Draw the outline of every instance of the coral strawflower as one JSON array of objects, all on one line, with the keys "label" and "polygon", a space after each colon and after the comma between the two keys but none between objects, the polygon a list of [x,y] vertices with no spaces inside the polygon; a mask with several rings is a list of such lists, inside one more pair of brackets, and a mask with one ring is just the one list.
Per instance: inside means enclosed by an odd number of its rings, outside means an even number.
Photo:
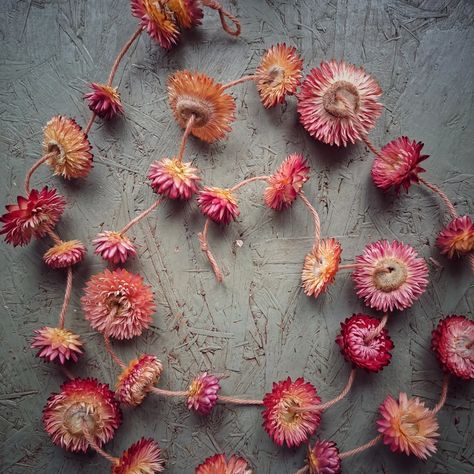
[{"label": "coral strawflower", "polygon": [[398,402],[389,395],[379,408],[381,417],[377,422],[378,430],[383,436],[383,442],[390,447],[391,451],[396,452],[402,452],[408,455],[412,454],[421,459],[426,460],[432,453],[436,452],[436,439],[439,435],[437,431],[438,425],[436,418],[432,411],[425,407],[424,403],[417,398],[408,398],[406,393],[400,393]]},{"label": "coral strawflower", "polygon": [[195,378],[190,385],[187,392],[187,405],[188,409],[193,410],[203,415],[208,415],[217,403],[218,399],[218,391],[220,390],[220,386],[218,378],[205,372]]},{"label": "coral strawflower", "polygon": [[188,29],[192,28],[201,24],[201,21],[203,17],[203,12],[201,8],[199,0],[167,0],[167,7],[174,13],[175,19],[179,26],[183,28]]},{"label": "coral strawflower", "polygon": [[115,264],[122,264],[126,262],[128,258],[136,256],[136,250],[130,239],[125,235],[118,232],[110,231],[105,231],[98,234],[96,238],[92,242],[95,247],[95,254],[100,255],[105,260]]},{"label": "coral strawflower", "polygon": [[139,335],[150,326],[155,308],[151,287],[145,285],[141,276],[131,273],[124,269],[117,269],[113,271],[107,269],[102,272],[91,277],[87,283],[81,302],[85,316],[93,328],[107,336],[119,339],[129,339]]},{"label": "coral strawflower", "polygon": [[337,146],[355,142],[361,138],[361,132],[367,134],[375,125],[377,118],[381,115],[382,107],[378,100],[382,92],[377,82],[363,69],[342,61],[332,60],[327,62],[322,62],[319,68],[313,68],[303,82],[298,97],[298,112],[300,116],[300,122],[310,135],[325,143]]},{"label": "coral strawflower", "polygon": [[89,109],[102,119],[111,120],[123,112],[123,108],[117,88],[105,84],[91,83],[92,92],[85,94],[84,97],[88,102]]},{"label": "coral strawflower", "polygon": [[48,362],[56,362],[63,364],[71,360],[75,363],[83,352],[83,345],[80,336],[68,330],[60,328],[44,327],[35,331],[35,336],[31,344],[32,348],[39,349],[37,356],[44,359]]},{"label": "coral strawflower", "polygon": [[46,252],[43,257],[44,262],[50,267],[56,269],[69,267],[82,261],[86,253],[86,249],[82,241],[74,240],[57,243]]},{"label": "coral strawflower", "polygon": [[455,256],[461,256],[474,251],[474,224],[469,216],[462,216],[454,219],[441,231],[437,238],[436,243],[440,249],[442,254],[446,254],[448,258],[452,258]]},{"label": "coral strawflower", "polygon": [[117,463],[112,468],[112,474],[151,474],[165,471],[164,470],[164,461],[161,455],[161,450],[158,444],[153,439],[142,438],[137,442],[135,443],[123,452]]},{"label": "coral strawflower", "polygon": [[296,49],[283,43],[275,45],[266,51],[255,73],[255,77],[257,88],[264,106],[268,108],[284,102],[286,95],[293,95],[299,85],[302,75],[301,73],[303,62]]},{"label": "coral strawflower", "polygon": [[66,206],[66,200],[53,189],[49,189],[45,187],[41,190],[32,189],[26,198],[22,196],[17,196],[17,204],[10,204],[6,206],[7,212],[0,217],[0,220],[3,224],[0,234],[5,234],[5,238],[6,242],[15,246],[19,245],[22,246],[28,244],[32,238],[40,238],[52,231],[59,220]]},{"label": "coral strawflower", "polygon": [[196,467],[195,474],[252,474],[253,472],[248,463],[244,458],[233,455],[227,460],[225,454],[216,454],[207,458],[203,463]]},{"label": "coral strawflower", "polygon": [[227,225],[238,217],[240,213],[237,201],[231,190],[214,187],[205,187],[199,192],[198,199],[198,204],[201,212],[215,222]]},{"label": "coral strawflower", "polygon": [[339,450],[335,442],[323,440],[317,440],[312,447],[308,444],[308,452],[307,457],[309,474],[341,474],[341,460],[339,456]]}]

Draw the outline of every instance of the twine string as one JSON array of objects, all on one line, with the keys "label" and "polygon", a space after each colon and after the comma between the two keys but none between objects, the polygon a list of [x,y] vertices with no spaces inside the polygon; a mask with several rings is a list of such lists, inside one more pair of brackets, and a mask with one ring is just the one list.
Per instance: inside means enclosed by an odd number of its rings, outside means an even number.
[{"label": "twine string", "polygon": [[184,132],[182,137],[178,154],[177,158],[179,162],[182,162],[186,145],[188,139],[193,127],[196,118],[194,114],[191,114],[190,118],[189,118]]},{"label": "twine string", "polygon": [[446,402],[449,383],[449,374],[445,373],[443,379],[442,387],[441,391],[440,398],[437,404],[433,407],[432,412],[435,415],[439,412]]},{"label": "twine string", "polygon": [[224,90],[233,87],[237,85],[248,81],[252,81],[256,80],[256,75],[252,74],[253,75],[247,75],[243,76],[240,78],[229,82],[223,85],[222,88]]},{"label": "twine string", "polygon": [[420,183],[421,183],[439,196],[446,206],[450,215],[454,219],[459,216],[453,204],[445,193],[437,186],[429,182],[422,177],[418,177]]},{"label": "twine string", "polygon": [[48,160],[58,155],[59,153],[57,150],[52,152],[48,153],[35,162],[29,170],[26,175],[24,183],[24,187],[26,195],[29,195],[31,190],[30,189],[30,183],[32,176],[37,169],[44,163]]},{"label": "twine string", "polygon": [[140,221],[153,211],[153,210],[157,208],[164,198],[161,198],[157,200],[150,206],[133,219],[127,224],[119,231],[119,234],[125,234],[129,229]]},{"label": "twine string", "polygon": [[89,432],[85,426],[84,424],[83,426],[83,432],[84,436],[89,444],[91,448],[107,460],[114,465],[119,463],[120,459],[113,456],[108,453],[99,447],[94,438]]},{"label": "twine string", "polygon": [[[237,17],[236,17],[225,10],[222,5],[215,0],[202,0],[202,4],[207,7],[212,9],[218,12],[223,29],[231,36],[239,36],[241,31],[241,27],[240,22]],[[226,19],[230,20],[234,26],[234,30],[229,26]]]},{"label": "twine string", "polygon": [[104,334],[104,344],[106,348],[107,351],[117,365],[123,369],[126,368],[126,365],[121,359],[115,352],[112,347],[111,342],[109,337],[105,332]]},{"label": "twine string", "polygon": [[300,191],[299,196],[309,210],[312,216],[314,224],[314,231],[313,252],[319,252],[319,247],[321,236],[321,229],[320,218],[318,213],[314,207],[309,201],[303,191]]},{"label": "twine string", "polygon": [[60,313],[59,318],[58,327],[63,330],[64,327],[66,314],[71,297],[72,293],[73,281],[73,277],[72,266],[67,266],[67,274],[66,285],[63,303]]},{"label": "twine string", "polygon": [[339,454],[339,458],[343,459],[362,453],[362,452],[367,450],[376,445],[382,439],[382,435],[380,434],[374,438],[367,443],[351,450]]},{"label": "twine string", "polygon": [[209,248],[208,239],[207,237],[210,220],[211,219],[207,218],[202,232],[198,233],[198,237],[200,244],[201,251],[205,254],[210,264],[216,279],[219,283],[223,281],[223,275],[212,252]]}]

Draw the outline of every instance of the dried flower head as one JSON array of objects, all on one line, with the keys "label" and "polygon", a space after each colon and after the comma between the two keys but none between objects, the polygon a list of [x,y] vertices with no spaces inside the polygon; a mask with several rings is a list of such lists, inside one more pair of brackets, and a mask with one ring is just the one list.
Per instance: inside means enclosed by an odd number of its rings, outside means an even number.
[{"label": "dried flower head", "polygon": [[88,101],[88,105],[90,110],[103,119],[110,120],[123,113],[123,106],[117,88],[105,84],[91,83],[92,92],[85,94],[84,98]]},{"label": "dried flower head", "polygon": [[469,216],[463,216],[453,219],[440,233],[436,241],[437,246],[441,249],[441,253],[446,255],[450,258],[463,255],[474,251],[474,224]]},{"label": "dried flower head", "polygon": [[106,232],[99,233],[92,243],[95,247],[95,254],[100,255],[105,260],[115,264],[122,264],[126,262],[129,257],[136,257],[136,250],[130,239],[125,235],[118,232],[110,231],[104,231]]},{"label": "dried flower head", "polygon": [[216,454],[210,457],[209,457],[201,464],[197,467],[195,473],[198,474],[252,474],[253,472],[248,463],[244,458],[233,455],[227,460],[225,454]]},{"label": "dried flower head", "polygon": [[66,200],[53,189],[49,189],[45,187],[40,191],[33,189],[26,198],[22,196],[17,196],[17,204],[10,204],[6,206],[7,212],[0,217],[0,220],[3,224],[0,234],[6,234],[5,237],[6,242],[15,246],[22,246],[28,244],[32,238],[40,238],[52,231],[64,211],[66,204]]},{"label": "dried flower head", "polygon": [[152,355],[144,354],[137,359],[132,360],[126,368],[122,372],[118,378],[116,386],[116,399],[123,403],[133,406],[140,405],[153,386],[157,383],[162,373],[163,369],[162,362]]},{"label": "dried flower head", "polygon": [[354,143],[361,138],[361,132],[368,133],[375,125],[377,118],[381,115],[382,106],[378,101],[382,92],[377,82],[361,68],[341,61],[332,60],[328,62],[322,62],[319,68],[313,68],[302,84],[298,99],[298,110],[300,117],[300,122],[310,135],[330,145],[345,146],[349,143]]},{"label": "dried flower head", "polygon": [[296,199],[304,184],[309,178],[310,169],[306,161],[302,155],[298,154],[292,154],[286,158],[275,173],[269,177],[268,182],[269,186],[265,190],[264,198],[266,206],[278,211],[290,207]]},{"label": "dried flower head", "polygon": [[227,225],[238,217],[240,213],[237,201],[235,197],[230,189],[226,189],[214,187],[205,187],[199,192],[198,199],[198,204],[201,212],[215,222]]},{"label": "dried flower head", "polygon": [[469,380],[474,378],[474,322],[462,315],[450,315],[441,320],[432,333],[432,348],[440,362],[444,370],[453,374],[463,379]]},{"label": "dried flower head", "polygon": [[379,320],[363,314],[355,314],[341,323],[341,332],[336,339],[336,343],[341,347],[341,352],[347,360],[356,366],[373,372],[377,372],[390,363],[391,357],[390,351],[394,346],[392,341],[386,329],[382,329],[381,333],[375,336],[375,330],[379,324]]},{"label": "dried flower head", "polygon": [[412,454],[421,459],[426,460],[432,453],[436,452],[436,439],[439,435],[437,431],[438,425],[436,418],[432,411],[425,407],[424,403],[417,398],[408,398],[406,393],[400,393],[398,402],[389,395],[379,408],[379,412],[381,417],[377,422],[378,430],[383,436],[383,442],[390,447],[392,452],[402,452],[408,455]]},{"label": "dried flower head", "polygon": [[193,410],[203,415],[208,415],[217,403],[220,386],[218,378],[205,372],[195,378],[190,385],[187,392],[187,406],[189,410]]},{"label": "dried flower head", "polygon": [[275,45],[266,51],[255,73],[257,88],[264,106],[268,108],[284,102],[286,95],[293,95],[300,83],[302,75],[301,73],[303,62],[296,49],[283,43]]},{"label": "dried flower head", "polygon": [[309,437],[315,432],[320,423],[320,412],[310,410],[306,411],[295,411],[294,408],[303,408],[318,405],[321,401],[314,386],[306,381],[302,378],[298,378],[293,382],[288,376],[288,379],[277,383],[273,383],[272,391],[264,396],[263,403],[265,408],[262,414],[264,421],[263,426],[265,430],[277,445],[281,446],[285,443],[289,447],[296,447],[303,443],[308,441]]},{"label": "dried flower head", "polygon": [[107,269],[102,272],[91,277],[86,285],[84,295],[81,299],[83,309],[86,318],[93,328],[107,336],[119,339],[130,339],[141,334],[152,322],[152,315],[156,308],[153,299],[153,293],[150,286],[144,284],[143,279],[140,275],[133,274],[124,269],[117,269],[113,271]]},{"label": "dried flower head", "polygon": [[82,261],[86,253],[86,247],[78,240],[71,240],[57,243],[46,252],[43,257],[44,262],[50,267],[56,269],[69,267]]},{"label": "dried flower head", "polygon": [[174,14],[176,21],[180,27],[186,29],[190,29],[201,24],[201,21],[203,17],[203,12],[200,6],[199,0],[167,0],[167,6]]},{"label": "dried flower head", "polygon": [[46,125],[44,129],[43,150],[44,154],[55,153],[47,162],[52,168],[55,175],[60,175],[67,179],[81,178],[88,175],[92,167],[93,156],[91,152],[91,146],[86,134],[83,132],[81,127],[72,119],[61,116],[54,116]]},{"label": "dried flower head", "polygon": [[301,278],[304,291],[307,296],[313,296],[316,298],[322,293],[326,291],[328,286],[333,283],[340,263],[342,250],[340,243],[335,238],[329,239],[322,239],[319,243],[318,249],[313,249],[305,258]]},{"label": "dried flower head", "polygon": [[161,451],[157,442],[152,439],[141,438],[138,442],[135,443],[123,452],[117,463],[112,468],[112,474],[151,474],[164,471],[164,461],[161,455]]},{"label": "dried flower head", "polygon": [[169,49],[177,44],[180,34],[175,15],[167,0],[131,0],[131,7],[132,15],[140,20],[140,23],[144,30],[165,49]]},{"label": "dried flower head", "polygon": [[385,312],[397,309],[402,310],[411,306],[415,300],[419,298],[425,290],[428,283],[428,268],[424,260],[420,258],[411,246],[397,241],[389,242],[385,240],[381,240],[366,246],[362,255],[356,257],[357,267],[352,276],[357,290],[357,295],[363,299],[367,305],[375,309]]},{"label": "dried flower head", "polygon": [[312,447],[308,444],[308,453],[307,455],[309,474],[341,474],[341,460],[339,456],[339,450],[335,442],[323,440],[316,441]]},{"label": "dried flower head", "polygon": [[68,451],[87,451],[89,444],[87,438],[91,438],[100,446],[111,440],[116,430],[121,425],[122,415],[117,401],[115,401],[113,392],[107,386],[94,379],[77,379],[68,381],[61,386],[60,393],[51,395],[43,411],[43,421],[44,427],[54,443]]},{"label": "dried flower head", "polygon": [[198,190],[200,178],[198,175],[198,170],[189,163],[183,162],[175,158],[171,159],[165,158],[159,161],[155,161],[151,164],[148,175],[152,187],[155,192],[171,199],[190,199]]},{"label": "dried flower head", "polygon": [[48,362],[56,362],[63,364],[71,360],[75,363],[83,352],[83,345],[80,336],[68,330],[60,328],[44,327],[36,331],[31,346],[33,348],[39,349],[37,356]]},{"label": "dried flower head", "polygon": [[230,125],[234,120],[235,102],[233,98],[224,92],[224,88],[207,75],[183,70],[175,73],[168,79],[168,89],[170,105],[177,121],[180,126],[185,128],[190,118],[194,115],[194,121],[191,132],[194,136],[204,141],[211,143],[223,138],[231,129]]}]

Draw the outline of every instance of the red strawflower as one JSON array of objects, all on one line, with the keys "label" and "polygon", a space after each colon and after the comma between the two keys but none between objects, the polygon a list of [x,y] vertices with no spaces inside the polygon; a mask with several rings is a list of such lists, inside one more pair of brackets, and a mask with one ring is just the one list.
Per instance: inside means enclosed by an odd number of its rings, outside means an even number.
[{"label": "red strawflower", "polygon": [[117,463],[112,468],[112,474],[151,474],[164,471],[164,461],[161,455],[161,451],[158,444],[152,439],[141,438],[138,442],[135,443],[123,452]]},{"label": "red strawflower", "polygon": [[3,224],[0,234],[6,234],[5,238],[6,242],[15,246],[19,245],[22,246],[28,244],[33,237],[40,238],[52,231],[64,211],[66,204],[65,199],[57,193],[55,189],[49,189],[45,187],[40,191],[33,189],[26,198],[22,196],[17,196],[17,204],[10,204],[6,206],[7,213],[1,216],[0,220]]},{"label": "red strawflower", "polygon": [[433,331],[431,345],[444,370],[453,374],[458,377],[469,380],[474,378],[474,322],[464,316],[456,315],[450,315],[441,320]]},{"label": "red strawflower", "polygon": [[153,293],[150,286],[145,285],[141,276],[131,273],[124,269],[117,269],[113,271],[107,269],[102,272],[91,277],[86,285],[84,295],[81,299],[83,310],[86,318],[93,328],[107,336],[119,339],[130,339],[141,334],[152,322],[152,315],[156,309],[153,299]]},{"label": "red strawflower", "polygon": [[237,201],[231,190],[214,187],[205,187],[199,192],[198,199],[198,204],[201,212],[212,220],[217,223],[221,223],[226,225],[235,220],[240,213]]},{"label": "red strawflower", "polygon": [[51,395],[43,411],[43,420],[44,428],[55,444],[69,451],[87,451],[89,444],[88,438],[92,438],[99,447],[111,440],[116,430],[120,426],[122,419],[122,414],[113,393],[106,384],[99,383],[96,379],[77,379],[68,381],[61,386],[60,393]]},{"label": "red strawflower", "polygon": [[371,173],[374,184],[381,189],[386,190],[393,186],[398,193],[401,187],[408,189],[412,183],[419,183],[418,174],[426,170],[418,165],[422,161],[427,159],[430,155],[422,155],[421,151],[424,145],[422,142],[410,141],[408,137],[402,136],[392,141],[383,147],[373,162]]},{"label": "red strawflower", "polygon": [[312,410],[304,411],[295,411],[291,409],[309,407],[320,404],[321,400],[317,395],[317,391],[313,385],[307,382],[302,378],[298,378],[293,382],[289,376],[288,379],[277,383],[273,383],[272,391],[264,396],[263,403],[265,408],[262,414],[264,421],[263,426],[265,430],[277,445],[281,446],[285,443],[289,447],[296,447],[303,443],[308,441],[309,437],[313,435],[320,423],[320,413]]},{"label": "red strawflower", "polygon": [[44,327],[35,331],[35,336],[30,347],[39,349],[37,356],[49,362],[56,362],[63,364],[71,360],[75,363],[83,352],[83,345],[80,336],[62,328]]},{"label": "red strawflower", "polygon": [[379,324],[379,320],[363,314],[355,314],[341,323],[341,333],[336,337],[336,342],[340,347],[342,353],[346,359],[357,367],[365,369],[373,372],[377,372],[390,363],[391,357],[390,350],[394,347],[393,343],[388,334],[387,330],[383,328],[379,335],[374,336],[374,330]]},{"label": "red strawflower", "polygon": [[89,109],[102,119],[110,120],[123,113],[123,108],[117,88],[104,84],[91,83],[92,92],[85,94],[84,97],[88,102]]},{"label": "red strawflower", "polygon": [[233,455],[227,460],[225,454],[216,454],[207,458],[203,463],[196,467],[195,474],[252,474],[252,470],[249,466],[247,461],[243,458]]},{"label": "red strawflower", "polygon": [[462,216],[454,219],[441,231],[437,238],[436,242],[437,246],[441,249],[441,253],[446,255],[450,258],[467,254],[468,253],[474,251],[474,224],[469,216]]},{"label": "red strawflower", "polygon": [[308,452],[307,456],[308,464],[309,474],[341,474],[341,460],[339,456],[339,450],[335,442],[323,440],[318,440],[312,447],[308,444]]},{"label": "red strawflower", "polygon": [[95,247],[95,254],[100,255],[103,259],[112,263],[113,264],[124,264],[128,258],[136,256],[136,250],[130,239],[125,235],[118,232],[110,231],[104,231],[106,232],[99,233],[92,243]]},{"label": "red strawflower", "polygon": [[168,0],[167,7],[173,11],[176,20],[180,27],[185,29],[189,29],[194,27],[200,25],[203,17],[203,12],[201,8],[199,0]]},{"label": "red strawflower", "polygon": [[190,385],[187,392],[187,406],[189,410],[193,410],[203,415],[208,415],[217,403],[218,399],[218,392],[220,389],[219,381],[217,377],[208,374],[205,372],[195,378]]},{"label": "red strawflower", "polygon": [[269,177],[268,182],[269,186],[266,188],[264,196],[265,204],[271,208],[278,211],[290,207],[300,192],[304,183],[309,179],[309,175],[310,169],[306,161],[302,155],[298,154],[293,154],[288,156],[273,175]]},{"label": "red strawflower", "polygon": [[70,241],[60,242],[52,247],[44,254],[43,259],[46,264],[52,268],[56,269],[69,267],[82,261],[86,253],[86,248],[79,240],[72,240]]}]

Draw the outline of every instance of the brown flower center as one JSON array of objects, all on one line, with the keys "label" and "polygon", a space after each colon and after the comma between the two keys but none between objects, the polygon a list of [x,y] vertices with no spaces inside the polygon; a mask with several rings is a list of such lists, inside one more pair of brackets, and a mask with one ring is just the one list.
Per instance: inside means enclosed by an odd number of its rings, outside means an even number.
[{"label": "brown flower center", "polygon": [[264,85],[271,87],[279,86],[283,82],[285,69],[278,65],[272,65],[266,72],[262,81]]},{"label": "brown flower center", "polygon": [[402,285],[407,279],[408,274],[407,269],[403,262],[393,257],[386,257],[388,258],[381,259],[377,265],[372,276],[375,287],[379,290],[387,293],[396,290],[402,286]]},{"label": "brown flower center", "polygon": [[338,118],[350,118],[351,112],[347,109],[349,105],[354,113],[359,110],[360,98],[357,88],[352,83],[340,80],[334,83],[326,92],[323,96],[323,106],[328,113]]},{"label": "brown flower center", "polygon": [[83,435],[85,431],[93,436],[96,431],[98,426],[94,407],[83,402],[79,402],[70,406],[66,411],[64,415],[64,425],[68,432],[73,436],[78,436]]},{"label": "brown flower center", "polygon": [[210,120],[213,113],[213,109],[212,105],[204,100],[189,96],[187,97],[180,97],[177,102],[176,107],[178,113],[184,123],[188,122],[190,118],[194,115],[194,122],[193,127],[204,127]]}]

